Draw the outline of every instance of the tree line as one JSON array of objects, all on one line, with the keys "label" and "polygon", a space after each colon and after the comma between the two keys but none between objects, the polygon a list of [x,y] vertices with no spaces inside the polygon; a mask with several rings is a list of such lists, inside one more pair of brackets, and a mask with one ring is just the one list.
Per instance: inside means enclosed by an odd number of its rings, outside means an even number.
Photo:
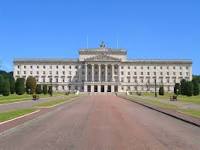
[{"label": "tree line", "polygon": [[26,93],[29,94],[48,94],[52,95],[53,91],[52,86],[37,84],[36,79],[34,77],[30,76],[25,80],[24,78],[17,78],[15,82],[15,80],[13,76],[13,72],[10,72],[8,73],[4,71],[0,71],[0,95],[7,96],[8,96],[15,93],[18,95],[22,95]]},{"label": "tree line", "polygon": [[[182,79],[180,83],[176,83],[174,87],[174,94],[177,95],[193,96],[196,96],[200,94],[200,76],[193,76],[193,77],[192,81],[188,81],[184,79]],[[164,87],[162,86],[160,86],[159,91],[159,95],[164,95]]]}]

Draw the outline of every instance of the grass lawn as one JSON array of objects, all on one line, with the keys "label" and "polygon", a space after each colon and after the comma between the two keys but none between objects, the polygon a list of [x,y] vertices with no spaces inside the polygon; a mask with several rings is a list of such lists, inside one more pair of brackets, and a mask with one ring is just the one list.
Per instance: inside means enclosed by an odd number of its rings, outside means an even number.
[{"label": "grass lawn", "polygon": [[146,104],[148,104],[162,108],[171,109],[177,109],[177,106],[175,105],[163,103],[159,101],[155,100],[151,99],[153,100],[147,99],[149,100],[142,99],[142,97],[138,99],[136,99],[132,96],[129,96],[132,100],[141,102],[141,101]]},{"label": "grass lawn", "polygon": [[[200,118],[200,110],[192,109],[183,109],[174,104],[169,104],[165,102],[164,101],[164,100],[168,100],[171,94],[170,93],[166,93],[166,95],[162,96],[157,96],[159,97],[155,98],[153,93],[143,93],[142,96],[136,96],[132,95],[128,96],[130,98],[134,101],[142,102],[146,104],[152,105],[161,108],[170,109],[175,110],[182,113],[195,117]],[[190,97],[184,96],[179,96],[178,98],[180,102],[182,102],[186,104],[185,102],[189,103],[200,104],[200,96],[194,96]],[[147,98],[148,96],[148,100]],[[162,101],[163,99],[163,103]]]},{"label": "grass lawn", "polygon": [[[32,99],[32,95],[25,94],[21,95],[11,94],[13,95],[5,96],[0,96],[0,104],[3,104],[16,102],[28,100],[31,100]],[[45,94],[40,94],[39,97],[42,98],[49,97],[49,95],[48,94],[44,95]],[[63,93],[53,93],[53,96],[56,96],[63,95]]]},{"label": "grass lawn", "polygon": [[64,99],[58,99],[46,102],[45,102],[35,105],[37,107],[50,107],[63,103],[71,100],[71,98],[78,96],[73,94],[71,95],[66,96]]},{"label": "grass lawn", "polygon": [[32,108],[30,109],[22,109],[11,111],[5,112],[1,112],[0,115],[0,122],[1,122],[5,121],[10,120],[17,117],[30,113],[36,111],[36,109]]},{"label": "grass lawn", "polygon": [[[179,95],[178,98],[178,100],[182,102],[191,103],[200,104],[200,95],[196,96],[191,96],[191,97]],[[158,97],[156,98],[167,100],[169,100],[170,96],[174,95],[172,94],[174,93],[165,93],[165,95],[163,96],[158,95]],[[147,96],[154,97],[156,99],[154,96],[154,93],[142,93],[142,96]]]},{"label": "grass lawn", "polygon": [[195,117],[200,118],[200,110],[186,109],[181,109],[179,112],[189,115]]}]

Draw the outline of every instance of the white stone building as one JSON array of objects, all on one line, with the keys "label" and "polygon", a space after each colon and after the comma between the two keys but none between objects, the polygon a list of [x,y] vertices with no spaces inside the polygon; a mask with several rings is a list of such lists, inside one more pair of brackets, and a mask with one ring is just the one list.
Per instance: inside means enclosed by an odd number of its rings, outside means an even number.
[{"label": "white stone building", "polygon": [[98,48],[84,49],[79,49],[79,59],[14,59],[14,77],[17,78],[21,77],[26,78],[29,76],[34,76],[37,80],[38,84],[42,84],[52,85],[54,90],[61,91],[69,91],[78,90],[81,92],[124,92],[129,91],[138,92],[136,91],[145,92],[153,92],[155,89],[155,84],[158,89],[162,84],[166,91],[172,92],[175,84],[176,83],[180,82],[181,79],[192,80],[192,60],[149,60],[127,59],[127,51],[123,49],[116,49],[106,48],[104,44]]}]

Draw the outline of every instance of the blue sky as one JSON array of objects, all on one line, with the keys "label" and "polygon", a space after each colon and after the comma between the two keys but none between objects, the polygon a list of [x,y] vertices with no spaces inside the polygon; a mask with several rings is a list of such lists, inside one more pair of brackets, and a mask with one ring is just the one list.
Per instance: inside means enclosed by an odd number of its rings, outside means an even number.
[{"label": "blue sky", "polygon": [[77,49],[86,47],[86,38],[88,35],[89,41],[89,47],[97,47],[102,40],[106,42],[107,46],[116,48],[117,38],[119,42],[119,46],[128,50],[129,58],[138,58],[189,59],[193,59],[193,74],[200,74],[200,1],[188,0],[97,0],[38,0],[0,0],[0,56],[1,68],[8,71],[12,70],[12,62],[14,58],[74,58],[78,57]]}]

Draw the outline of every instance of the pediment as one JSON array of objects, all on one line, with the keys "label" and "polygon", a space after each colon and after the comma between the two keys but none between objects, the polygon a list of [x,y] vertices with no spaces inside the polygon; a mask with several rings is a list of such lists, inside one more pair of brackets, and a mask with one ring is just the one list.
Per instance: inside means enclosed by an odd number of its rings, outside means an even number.
[{"label": "pediment", "polygon": [[101,54],[93,57],[87,58],[86,57],[85,61],[120,61],[120,59],[118,58],[112,57],[105,54]]}]

